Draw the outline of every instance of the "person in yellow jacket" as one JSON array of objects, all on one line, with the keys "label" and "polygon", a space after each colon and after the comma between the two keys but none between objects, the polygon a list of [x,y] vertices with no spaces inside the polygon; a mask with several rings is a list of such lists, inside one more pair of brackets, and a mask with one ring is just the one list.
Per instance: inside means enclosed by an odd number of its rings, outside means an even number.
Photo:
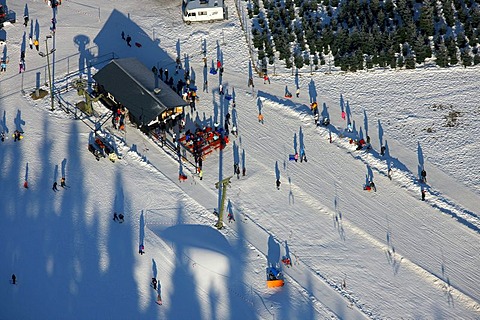
[{"label": "person in yellow jacket", "polygon": [[39,51],[39,43],[38,39],[35,39],[33,43],[37,51]]},{"label": "person in yellow jacket", "polygon": [[203,178],[203,171],[201,168],[199,171],[199,174],[198,174],[201,181]]}]

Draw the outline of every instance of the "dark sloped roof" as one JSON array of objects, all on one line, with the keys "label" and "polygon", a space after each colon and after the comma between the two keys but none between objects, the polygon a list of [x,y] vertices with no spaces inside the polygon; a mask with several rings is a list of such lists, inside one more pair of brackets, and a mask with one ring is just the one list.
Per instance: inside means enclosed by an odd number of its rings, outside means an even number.
[{"label": "dark sloped roof", "polygon": [[[113,60],[107,65],[96,73],[93,77],[97,83],[103,86],[105,90],[114,96],[117,101],[123,104],[136,119],[141,123],[147,124],[158,117],[164,111],[175,107],[188,105],[183,99],[166,84],[154,75],[148,68],[135,58],[127,58]],[[155,88],[161,89],[158,94],[153,93]]]}]

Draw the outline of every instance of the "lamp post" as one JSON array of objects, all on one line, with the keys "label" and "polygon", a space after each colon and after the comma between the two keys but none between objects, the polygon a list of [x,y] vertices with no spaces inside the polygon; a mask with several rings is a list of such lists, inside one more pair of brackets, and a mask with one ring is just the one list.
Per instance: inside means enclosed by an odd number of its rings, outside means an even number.
[{"label": "lamp post", "polygon": [[48,39],[53,37],[51,35],[47,35],[45,39],[46,53],[40,52],[39,53],[40,56],[48,58],[47,59],[47,63],[49,82],[50,91],[51,107],[52,112],[55,109],[54,104],[53,90],[51,73],[50,68],[50,61],[49,57],[54,51],[55,53],[55,48],[54,48],[49,51],[48,48]]}]

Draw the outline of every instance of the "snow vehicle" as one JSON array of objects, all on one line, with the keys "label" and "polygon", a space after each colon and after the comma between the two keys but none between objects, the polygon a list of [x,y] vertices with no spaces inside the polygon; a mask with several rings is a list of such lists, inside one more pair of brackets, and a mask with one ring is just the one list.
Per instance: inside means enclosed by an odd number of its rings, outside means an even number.
[{"label": "snow vehicle", "polygon": [[228,19],[228,9],[225,5],[223,0],[184,0],[182,6],[183,16],[182,14],[183,19],[186,24],[191,24],[191,22],[210,22]]},{"label": "snow vehicle", "polygon": [[266,280],[268,289],[269,288],[282,287],[284,284],[283,276],[281,272],[278,268],[274,267],[267,267],[266,271],[267,281]]}]

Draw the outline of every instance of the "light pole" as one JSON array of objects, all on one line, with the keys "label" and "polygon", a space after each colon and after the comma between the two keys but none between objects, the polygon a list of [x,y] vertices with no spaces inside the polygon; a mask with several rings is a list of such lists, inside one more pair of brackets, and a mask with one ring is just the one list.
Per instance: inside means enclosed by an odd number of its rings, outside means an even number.
[{"label": "light pole", "polygon": [[54,48],[49,51],[48,48],[48,39],[53,37],[51,35],[47,35],[45,39],[46,53],[40,52],[39,53],[40,56],[48,58],[47,59],[47,63],[49,82],[50,91],[51,107],[52,112],[55,109],[54,104],[53,89],[52,84],[52,80],[50,68],[50,61],[49,57],[54,51],[55,53],[55,48]]}]

